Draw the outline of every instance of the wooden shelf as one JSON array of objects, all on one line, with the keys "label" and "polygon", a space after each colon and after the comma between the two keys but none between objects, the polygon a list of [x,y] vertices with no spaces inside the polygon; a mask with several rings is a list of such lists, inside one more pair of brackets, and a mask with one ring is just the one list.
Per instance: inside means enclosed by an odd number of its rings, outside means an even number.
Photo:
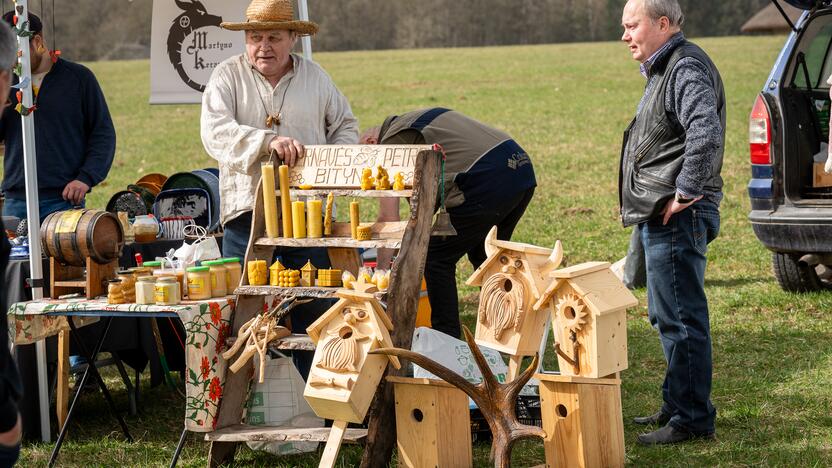
[{"label": "wooden shelf", "polygon": [[315,351],[316,347],[309,336],[304,334],[294,334],[272,342],[269,346],[271,349],[282,350],[313,351]]},{"label": "wooden shelf", "polygon": [[[400,191],[390,190],[371,190],[349,189],[314,189],[310,190],[290,189],[290,197],[317,197],[326,198],[330,192],[337,197],[375,198],[411,198],[413,190],[409,189]],[[280,196],[279,190],[276,190],[276,196]]]},{"label": "wooden shelf", "polygon": [[[298,428],[266,426],[251,426],[242,424],[227,427],[205,434],[205,440],[212,442],[237,442],[260,441],[264,442],[279,441],[295,441],[326,442],[332,429],[327,427],[303,428]],[[343,442],[357,444],[363,444],[367,436],[367,429],[346,429]]]},{"label": "wooden shelf", "polygon": [[357,248],[370,249],[377,248],[400,249],[402,243],[401,239],[374,239],[363,241],[357,240],[347,237],[307,238],[300,239],[288,238],[273,238],[263,237],[256,240],[255,244],[258,246],[271,246],[321,248]]},{"label": "wooden shelf", "polygon": [[[283,287],[242,285],[235,289],[234,294],[242,296],[291,296],[304,298],[336,298],[335,293],[344,288],[322,287]],[[380,300],[384,302],[386,300],[387,290],[373,294]]]},{"label": "wooden shelf", "polygon": [[85,279],[81,278],[76,280],[69,280],[55,281],[54,284],[55,286],[64,287],[75,287],[84,288],[87,284]]}]

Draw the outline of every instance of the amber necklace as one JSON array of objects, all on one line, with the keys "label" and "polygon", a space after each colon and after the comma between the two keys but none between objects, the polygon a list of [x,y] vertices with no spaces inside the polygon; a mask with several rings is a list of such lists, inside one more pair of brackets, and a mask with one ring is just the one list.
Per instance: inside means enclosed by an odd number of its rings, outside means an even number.
[{"label": "amber necklace", "polygon": [[[286,96],[294,75],[292,75],[288,80],[282,94],[280,104],[277,113],[271,115],[260,91],[260,87],[258,84],[258,96],[262,106],[266,115],[265,123],[266,127],[272,129],[276,126],[280,126],[283,118],[282,109],[284,105]],[[252,76],[255,72],[252,66]]]}]

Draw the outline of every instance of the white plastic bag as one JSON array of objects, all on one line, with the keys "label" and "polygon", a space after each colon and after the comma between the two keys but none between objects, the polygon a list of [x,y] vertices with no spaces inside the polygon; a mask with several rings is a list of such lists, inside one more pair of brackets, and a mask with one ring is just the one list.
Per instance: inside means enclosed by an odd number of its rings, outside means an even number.
[{"label": "white plastic bag", "polygon": [[[251,425],[278,426],[301,428],[324,427],[324,420],[316,416],[311,408],[303,397],[305,383],[289,357],[282,356],[276,359],[267,358],[264,384],[255,381],[248,407],[247,422]],[[254,450],[262,450],[277,455],[295,454],[316,451],[318,447],[318,442],[247,442],[248,446]],[[255,359],[255,368],[259,366],[259,359]],[[260,371],[256,368],[255,375]]]},{"label": "white plastic bag", "polygon": [[205,228],[197,225],[189,225],[184,228],[185,237],[196,237],[196,240],[190,244],[186,242],[178,249],[174,253],[175,257],[181,260],[186,264],[192,264],[198,261],[214,260],[221,257],[221,253],[215,238],[207,235]]},{"label": "white plastic bag", "polygon": [[[415,352],[426,356],[460,375],[470,382],[475,384],[482,381],[482,375],[476,363],[466,342],[454,338],[441,332],[425,327],[415,329],[411,349]],[[479,347],[490,368],[500,382],[505,383],[508,367],[499,352],[489,348]],[[439,379],[435,375],[414,364],[414,378],[422,378]]]}]

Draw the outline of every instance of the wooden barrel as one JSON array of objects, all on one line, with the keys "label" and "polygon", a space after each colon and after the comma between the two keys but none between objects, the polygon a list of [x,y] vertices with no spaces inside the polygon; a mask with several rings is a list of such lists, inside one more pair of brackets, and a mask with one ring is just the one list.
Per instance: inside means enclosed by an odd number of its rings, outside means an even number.
[{"label": "wooden barrel", "polygon": [[44,252],[64,264],[78,266],[85,266],[87,257],[100,264],[107,264],[119,258],[124,242],[124,236],[122,228],[116,216],[105,211],[80,209],[53,213],[46,217],[41,226],[41,238]]}]

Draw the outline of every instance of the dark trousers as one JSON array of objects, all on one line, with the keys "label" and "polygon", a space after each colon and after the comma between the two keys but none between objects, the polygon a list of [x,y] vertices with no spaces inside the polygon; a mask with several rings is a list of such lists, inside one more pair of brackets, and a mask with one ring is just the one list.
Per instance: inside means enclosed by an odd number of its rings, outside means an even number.
[{"label": "dark trousers", "polygon": [[662,216],[639,225],[646,258],[648,303],[648,316],[653,327],[657,329],[667,364],[667,368],[662,388],[663,402],[662,412],[671,416],[669,423],[678,429],[697,434],[709,434],[714,432],[716,411],[710,400],[712,381],[712,352],[708,306],[704,288],[707,246],[718,234],[720,226],[720,215],[717,207],[711,203],[701,201],[687,209],[672,216],[667,225],[662,226]]},{"label": "dark trousers", "polygon": [[534,187],[530,189],[507,197],[501,201],[486,204],[469,201],[448,210],[452,223],[458,235],[443,239],[439,237],[431,237],[426,261],[425,278],[431,309],[431,318],[432,328],[456,338],[461,335],[456,278],[456,265],[465,254],[475,269],[487,259],[484,247],[485,238],[493,226],[497,226],[497,237],[501,240],[509,240],[515,228],[526,209],[534,193]]},{"label": "dark trousers", "polygon": [[[237,257],[244,260],[249,239],[252,219],[252,212],[247,212],[225,224],[222,248],[223,257]],[[278,248],[276,252],[277,256],[285,267],[291,269],[301,269],[309,260],[317,269],[329,269],[331,265],[327,250],[323,248]],[[293,333],[304,334],[306,329],[337,301],[330,299],[318,299],[312,302],[295,307],[290,313],[292,329]],[[292,356],[295,364],[303,378],[307,378],[314,352],[293,352]]]}]

